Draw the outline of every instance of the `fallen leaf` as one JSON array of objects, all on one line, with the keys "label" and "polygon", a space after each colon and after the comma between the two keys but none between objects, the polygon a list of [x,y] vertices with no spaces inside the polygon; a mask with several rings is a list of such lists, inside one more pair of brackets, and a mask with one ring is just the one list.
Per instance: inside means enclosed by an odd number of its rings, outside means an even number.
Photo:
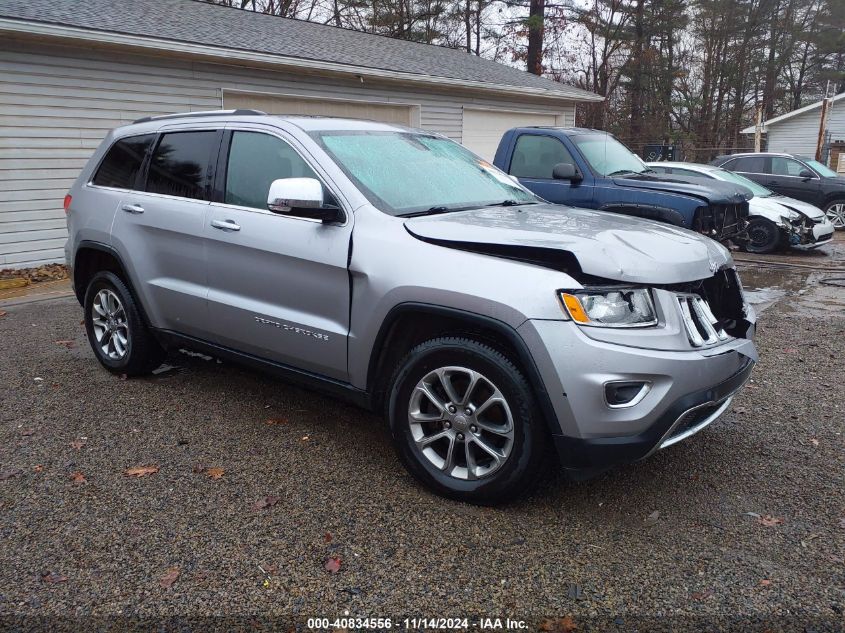
[{"label": "fallen leaf", "polygon": [[177,567],[172,567],[160,578],[159,583],[161,587],[165,589],[169,589],[175,583],[178,578],[180,574],[180,569]]},{"label": "fallen leaf", "polygon": [[332,537],[331,533],[327,532],[324,535],[324,541],[325,543],[329,543],[332,541]]},{"label": "fallen leaf", "polygon": [[82,439],[76,439],[78,440],[71,441],[70,444],[71,447],[76,450],[80,450],[86,443],[86,441]]},{"label": "fallen leaf", "polygon": [[695,600],[704,600],[712,596],[714,592],[710,589],[698,592],[693,592],[690,597]]},{"label": "fallen leaf", "polygon": [[339,572],[341,565],[341,561],[340,557],[335,556],[327,559],[324,565],[325,570],[330,573],[335,574]]},{"label": "fallen leaf", "polygon": [[223,468],[215,467],[213,468],[208,468],[205,472],[206,475],[213,480],[217,480],[222,478],[225,472]]},{"label": "fallen leaf", "polygon": [[129,468],[124,471],[125,476],[135,477],[138,478],[147,476],[159,472],[159,467],[155,465],[150,465],[146,466],[138,466]]},{"label": "fallen leaf", "polygon": [[652,523],[650,524],[656,523],[660,516],[660,512],[656,510],[649,514],[648,516],[645,520],[646,523]]},{"label": "fallen leaf", "polygon": [[819,445],[819,440],[816,438],[811,438],[810,441],[814,446],[818,447]]},{"label": "fallen leaf", "polygon": [[45,467],[41,464],[39,464],[35,466],[33,470],[38,473],[42,472],[44,468]]},{"label": "fallen leaf", "polygon": [[781,518],[774,517],[770,515],[765,515],[758,518],[759,523],[767,527],[772,527],[781,524],[785,521]]},{"label": "fallen leaf", "polygon": [[35,431],[32,429],[25,429],[21,431],[21,436],[26,437],[28,437],[34,435]]},{"label": "fallen leaf", "polygon": [[258,567],[265,575],[270,576],[278,576],[278,566],[274,564],[265,564]]},{"label": "fallen leaf", "polygon": [[46,572],[41,574],[41,578],[42,582],[50,583],[51,584],[62,583],[67,581],[67,577],[63,575],[53,572]]},{"label": "fallen leaf", "polygon": [[73,472],[69,477],[72,482],[76,484],[84,484],[88,482],[82,472]]},{"label": "fallen leaf", "polygon": [[192,468],[192,472],[196,474],[199,474],[205,472],[206,468],[203,464],[197,463]]},{"label": "fallen leaf", "polygon": [[268,508],[273,506],[278,503],[280,499],[279,497],[271,495],[258,500],[253,504],[252,509],[256,511]]},{"label": "fallen leaf", "polygon": [[577,630],[577,626],[571,615],[568,615],[562,618],[552,619],[544,619],[539,626],[539,630],[548,633],[571,633]]},{"label": "fallen leaf", "polygon": [[129,380],[128,379],[128,375],[124,373],[123,373],[119,375],[119,379],[123,381]]},{"label": "fallen leaf", "polygon": [[69,349],[75,346],[75,342],[72,340],[56,340],[55,344],[63,346]]},{"label": "fallen leaf", "polygon": [[6,480],[19,475],[23,472],[19,469],[11,469],[4,471],[0,472],[0,481]]},{"label": "fallen leaf", "polygon": [[765,579],[761,579],[759,583],[761,585],[759,586],[767,587],[771,585],[772,584],[771,580]]},{"label": "fallen leaf", "polygon": [[269,418],[265,420],[265,424],[270,425],[285,425],[289,423],[289,419],[280,417],[278,418]]},{"label": "fallen leaf", "polygon": [[7,314],[7,312],[2,310],[0,310],[0,318],[3,317],[5,317]]},{"label": "fallen leaf", "polygon": [[733,412],[737,414],[746,414],[747,412],[746,408],[742,407],[733,407]]}]

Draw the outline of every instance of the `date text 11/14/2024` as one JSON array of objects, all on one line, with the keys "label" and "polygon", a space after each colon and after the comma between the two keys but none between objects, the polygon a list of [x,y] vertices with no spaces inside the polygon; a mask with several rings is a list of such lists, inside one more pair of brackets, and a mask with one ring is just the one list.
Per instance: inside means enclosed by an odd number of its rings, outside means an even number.
[{"label": "date text 11/14/2024", "polygon": [[335,618],[308,618],[307,623],[307,629],[320,630],[342,629],[353,630],[361,629],[384,630],[396,629],[401,630],[430,630],[434,629],[447,630],[524,630],[528,628],[527,621],[516,619],[492,617],[484,617],[476,619],[465,618],[417,617],[398,619],[370,617],[366,618],[346,616]]}]

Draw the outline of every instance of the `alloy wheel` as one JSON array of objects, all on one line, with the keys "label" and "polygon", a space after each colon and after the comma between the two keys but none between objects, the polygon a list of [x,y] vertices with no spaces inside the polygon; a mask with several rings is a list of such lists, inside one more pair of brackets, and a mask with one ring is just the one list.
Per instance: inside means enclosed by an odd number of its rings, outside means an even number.
[{"label": "alloy wheel", "polygon": [[128,351],[129,339],[129,327],[125,310],[119,298],[112,290],[105,288],[99,291],[92,302],[92,323],[94,335],[98,345],[103,355],[111,360],[120,360],[125,357]]},{"label": "alloy wheel", "polygon": [[845,228],[845,202],[838,202],[830,205],[825,212],[827,217],[836,229],[840,229]]},{"label": "alloy wheel", "polygon": [[512,413],[504,395],[491,381],[479,372],[464,367],[450,366],[436,369],[426,374],[416,385],[409,400],[408,420],[416,448],[424,458],[439,470],[452,477],[463,480],[476,480],[489,476],[504,465],[511,453],[514,437],[514,425]]}]

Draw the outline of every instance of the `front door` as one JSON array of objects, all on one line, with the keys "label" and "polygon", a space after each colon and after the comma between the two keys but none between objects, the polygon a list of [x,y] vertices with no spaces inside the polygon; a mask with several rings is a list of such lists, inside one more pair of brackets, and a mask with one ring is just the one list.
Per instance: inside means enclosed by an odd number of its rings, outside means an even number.
[{"label": "front door", "polygon": [[208,303],[214,342],[249,354],[343,381],[347,376],[347,338],[349,326],[349,282],[347,263],[352,226],[351,213],[343,226],[275,214],[267,209],[267,197],[271,182],[280,178],[303,177],[319,178],[291,143],[275,135],[261,131],[231,130],[225,133],[217,181],[222,199],[211,204],[204,233],[207,239]]},{"label": "front door", "polygon": [[571,154],[561,141],[553,136],[538,134],[521,134],[516,141],[510,165],[508,170],[511,175],[517,177],[524,186],[549,202],[578,207],[594,207],[594,188],[583,180],[574,182],[566,180],[553,179],[552,173],[554,166],[560,163],[567,163],[578,166]]},{"label": "front door", "polygon": [[[771,159],[771,174],[770,181],[766,186],[784,195],[801,200],[819,206],[822,202],[820,194],[820,178],[801,162],[792,158],[774,155]],[[802,173],[811,173],[812,177],[801,177]]]}]

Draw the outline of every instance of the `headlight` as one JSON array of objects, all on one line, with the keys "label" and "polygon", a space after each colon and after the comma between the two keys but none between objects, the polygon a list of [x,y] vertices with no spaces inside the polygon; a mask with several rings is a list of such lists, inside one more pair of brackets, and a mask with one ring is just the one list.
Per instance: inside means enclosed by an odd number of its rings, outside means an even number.
[{"label": "headlight", "polygon": [[595,291],[585,290],[572,293],[560,292],[560,298],[568,314],[575,322],[585,326],[608,327],[643,327],[657,324],[657,319],[650,291],[644,288],[635,289],[623,289]]}]

